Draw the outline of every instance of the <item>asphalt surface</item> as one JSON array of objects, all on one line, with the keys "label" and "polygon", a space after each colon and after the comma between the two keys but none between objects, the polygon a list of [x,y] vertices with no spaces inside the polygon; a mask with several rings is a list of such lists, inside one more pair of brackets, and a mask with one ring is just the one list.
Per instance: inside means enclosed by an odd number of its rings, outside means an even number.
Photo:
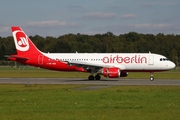
[{"label": "asphalt surface", "polygon": [[88,80],[84,78],[0,78],[0,83],[3,84],[87,84],[102,85],[106,85],[110,86],[115,85],[154,85],[161,86],[159,85],[174,86],[180,86],[180,78],[179,80],[167,79],[156,79],[153,81],[148,80],[150,79],[114,79],[104,78],[100,80]]}]

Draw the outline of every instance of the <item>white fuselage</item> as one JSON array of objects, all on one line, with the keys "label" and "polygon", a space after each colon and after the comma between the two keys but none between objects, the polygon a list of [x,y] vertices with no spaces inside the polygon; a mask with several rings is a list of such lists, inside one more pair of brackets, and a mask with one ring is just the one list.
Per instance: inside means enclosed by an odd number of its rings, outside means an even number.
[{"label": "white fuselage", "polygon": [[145,71],[149,70],[158,71],[162,71],[171,69],[175,67],[175,64],[167,59],[166,57],[158,54],[144,53],[58,53],[60,54],[52,53],[44,53],[44,55],[50,58],[55,60],[66,61],[71,63],[72,61],[73,63],[80,62],[84,63],[87,65],[92,65],[106,67],[117,67],[121,69],[121,70],[132,71]]}]

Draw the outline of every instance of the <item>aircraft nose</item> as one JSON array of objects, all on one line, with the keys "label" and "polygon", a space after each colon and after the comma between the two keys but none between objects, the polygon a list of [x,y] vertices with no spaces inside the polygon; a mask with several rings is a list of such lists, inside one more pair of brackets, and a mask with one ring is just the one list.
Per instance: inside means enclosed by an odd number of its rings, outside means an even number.
[{"label": "aircraft nose", "polygon": [[174,69],[176,67],[175,63],[171,62],[170,67],[169,65],[170,69]]}]

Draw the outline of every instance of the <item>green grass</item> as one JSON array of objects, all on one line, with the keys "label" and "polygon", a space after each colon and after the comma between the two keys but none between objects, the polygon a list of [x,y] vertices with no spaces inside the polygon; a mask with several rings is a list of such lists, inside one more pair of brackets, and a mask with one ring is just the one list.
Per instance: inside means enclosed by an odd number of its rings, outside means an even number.
[{"label": "green grass", "polygon": [[0,84],[0,114],[1,120],[52,120],[116,120],[176,120],[180,118],[180,87],[170,86],[117,86],[94,90],[80,89],[78,88],[84,88],[88,85],[20,85]]},{"label": "green grass", "polygon": [[[0,78],[87,78],[89,75],[89,73],[71,72],[66,72],[54,71],[48,70],[32,67],[26,67],[16,68],[4,67],[0,67]],[[175,69],[173,70],[164,72],[160,72],[154,73],[154,77],[157,79],[179,79],[180,77],[180,69]],[[128,76],[124,78],[133,78],[148,79],[149,77],[149,73],[147,72],[130,72]]]},{"label": "green grass", "polygon": [[67,72],[55,71],[49,70],[33,67],[27,67],[15,68],[5,67],[1,67],[0,70],[0,78],[77,78],[84,77],[88,78],[86,77],[90,74],[89,73],[85,73],[73,72]]},{"label": "green grass", "polygon": [[[180,87],[176,86],[117,86],[109,87],[101,89],[93,90],[81,89],[92,85],[41,85],[33,84],[29,85],[7,84],[0,84],[0,120],[21,120],[19,119],[27,120],[55,120],[53,119],[62,120],[137,120],[146,120],[175,120],[180,118]],[[22,68],[16,68],[0,67],[0,78],[19,78],[33,77],[36,78],[44,77],[55,78],[86,78],[90,73],[66,72],[60,72],[41,69],[36,68],[32,67]],[[162,78],[180,79],[180,69],[174,69],[176,70],[166,71],[167,72],[154,73],[154,77],[164,79]],[[149,73],[129,73],[129,76],[126,78],[149,78]]]}]

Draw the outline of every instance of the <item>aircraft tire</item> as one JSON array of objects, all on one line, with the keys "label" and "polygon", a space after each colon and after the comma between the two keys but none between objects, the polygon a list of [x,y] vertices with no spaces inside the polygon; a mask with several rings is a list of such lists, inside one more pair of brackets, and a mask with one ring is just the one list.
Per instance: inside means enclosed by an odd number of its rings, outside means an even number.
[{"label": "aircraft tire", "polygon": [[154,81],[154,77],[150,77],[150,81]]},{"label": "aircraft tire", "polygon": [[94,80],[94,76],[92,75],[91,74],[88,78],[88,80]]},{"label": "aircraft tire", "polygon": [[95,80],[100,80],[101,78],[102,77],[98,74],[95,76]]}]

